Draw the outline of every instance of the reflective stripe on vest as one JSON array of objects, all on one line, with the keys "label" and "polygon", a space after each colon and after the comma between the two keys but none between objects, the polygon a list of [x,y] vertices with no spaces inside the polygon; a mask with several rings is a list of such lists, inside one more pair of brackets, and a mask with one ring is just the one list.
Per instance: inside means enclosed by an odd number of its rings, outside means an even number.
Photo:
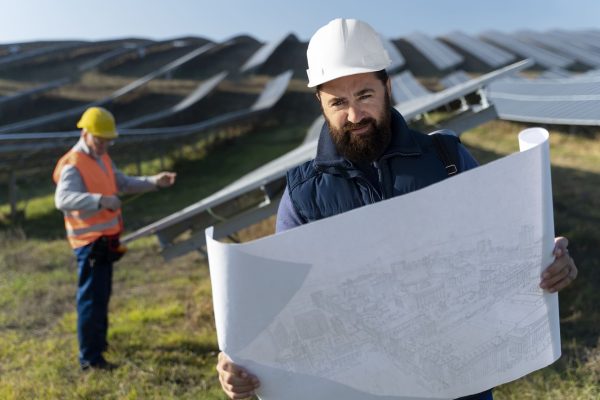
[{"label": "reflective stripe on vest", "polygon": [[[103,235],[115,235],[122,231],[121,209],[114,211],[101,209],[99,210],[82,210],[65,212],[64,218],[67,237],[72,248],[77,248],[93,242]],[[58,183],[63,168],[67,165],[71,165],[77,168],[88,193],[108,195],[117,195],[116,182],[111,159],[106,153],[101,158],[106,170],[101,167],[96,159],[82,152],[71,150],[59,160],[53,174],[54,182]]]},{"label": "reflective stripe on vest", "polygon": [[71,229],[67,228],[66,231],[68,236],[81,236],[93,232],[106,230],[110,228],[119,227],[120,223],[120,218],[118,215],[106,222],[93,225],[76,229]]}]

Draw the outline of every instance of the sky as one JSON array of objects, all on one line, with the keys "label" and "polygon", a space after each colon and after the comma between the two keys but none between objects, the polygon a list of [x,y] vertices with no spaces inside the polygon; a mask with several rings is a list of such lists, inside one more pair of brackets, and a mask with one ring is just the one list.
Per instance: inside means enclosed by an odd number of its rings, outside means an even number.
[{"label": "sky", "polygon": [[490,29],[511,33],[524,28],[539,31],[556,28],[571,30],[580,29],[600,29],[600,0],[291,0],[94,0],[0,0],[0,44],[44,40],[94,40],[132,37],[162,40],[185,36],[198,36],[219,42],[240,34],[247,34],[262,42],[274,41],[292,32],[302,41],[307,41],[317,29],[336,17],[355,18],[365,20],[384,36],[392,39],[417,31],[435,36],[457,30],[474,35]]}]

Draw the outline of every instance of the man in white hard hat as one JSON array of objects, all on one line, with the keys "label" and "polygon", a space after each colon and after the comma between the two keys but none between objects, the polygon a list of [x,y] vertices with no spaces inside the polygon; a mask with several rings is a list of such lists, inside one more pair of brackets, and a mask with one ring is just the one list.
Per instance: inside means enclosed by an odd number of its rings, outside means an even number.
[{"label": "man in white hard hat", "polygon": [[[391,62],[377,34],[366,22],[350,19],[336,19],[318,30],[310,40],[307,51],[309,87],[314,87],[326,121],[321,132],[315,159],[288,171],[286,188],[279,207],[276,226],[278,232],[416,190],[440,181],[460,172],[476,167],[477,163],[455,136],[442,134],[426,135],[409,129],[401,114],[391,106],[390,82],[385,69]],[[259,385],[259,379],[243,367],[233,363],[226,354],[220,352],[217,367],[222,388],[231,399],[240,399],[252,396]],[[552,293],[562,289],[576,278],[577,269],[567,250],[567,239],[557,237],[555,249],[556,261],[546,269],[539,285]],[[468,396],[462,399],[492,400],[491,390]]]},{"label": "man in white hard hat", "polygon": [[67,237],[78,262],[77,320],[80,365],[82,370],[95,369],[112,369],[114,365],[106,361],[102,354],[107,348],[108,307],[112,284],[113,263],[124,254],[125,248],[119,244],[119,236],[123,229],[119,193],[137,193],[168,187],[174,184],[176,173],[164,172],[148,177],[129,177],[118,170],[108,155],[108,148],[118,136],[114,116],[107,110],[100,107],[91,107],[84,112],[76,127],[81,128],[81,138],[57,163],[53,175],[56,184],[55,201],[56,207],[63,212]]}]

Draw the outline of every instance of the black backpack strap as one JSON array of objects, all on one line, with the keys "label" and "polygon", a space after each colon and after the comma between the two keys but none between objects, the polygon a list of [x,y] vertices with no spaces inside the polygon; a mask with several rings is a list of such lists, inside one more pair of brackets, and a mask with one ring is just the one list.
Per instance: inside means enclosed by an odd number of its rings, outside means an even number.
[{"label": "black backpack strap", "polygon": [[445,133],[443,133],[448,131],[441,130],[443,131],[437,131],[430,134],[433,140],[434,146],[438,155],[438,156],[443,163],[447,172],[448,176],[453,176],[459,172],[458,167],[459,154],[458,153],[458,143],[460,143],[460,139],[456,136]]}]

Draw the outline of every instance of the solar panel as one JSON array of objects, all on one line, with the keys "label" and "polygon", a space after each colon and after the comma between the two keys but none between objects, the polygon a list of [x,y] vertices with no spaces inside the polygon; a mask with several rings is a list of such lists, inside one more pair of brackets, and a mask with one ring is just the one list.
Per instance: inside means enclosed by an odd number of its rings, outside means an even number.
[{"label": "solar panel", "polygon": [[429,95],[431,92],[424,87],[419,82],[410,71],[405,71],[391,77],[392,95],[395,103],[400,103],[417,98],[418,97]]},{"label": "solar panel", "polygon": [[483,75],[479,77],[432,94],[399,104],[395,106],[405,118],[409,120],[419,115],[442,106],[467,95],[478,91],[492,82],[496,80],[513,74],[518,71],[531,67],[534,61],[527,59]]},{"label": "solar panel", "polygon": [[173,106],[165,110],[157,112],[153,112],[147,115],[118,124],[120,128],[132,128],[171,116],[188,108],[201,100],[216,88],[221,81],[227,76],[227,72],[222,72],[215,75],[209,79],[203,82],[191,93],[180,102]]},{"label": "solar panel", "polygon": [[593,52],[598,53],[600,50],[600,41],[588,32],[583,31],[575,31],[575,32],[560,30],[552,30],[547,33],[568,42],[574,43]]},{"label": "solar panel", "polygon": [[34,95],[38,95],[42,93],[46,92],[65,85],[72,82],[72,78],[68,77],[64,77],[66,78],[57,79],[47,83],[40,85],[0,98],[0,106],[15,100]]},{"label": "solar panel", "polygon": [[572,75],[570,72],[563,69],[558,68],[555,68],[544,71],[542,74],[540,74],[538,78],[546,79],[550,79],[563,78],[571,77]]},{"label": "solar panel", "polygon": [[0,68],[3,68],[12,64],[34,58],[44,56],[49,56],[60,53],[80,47],[80,46],[86,42],[67,42],[46,47],[42,47],[23,52],[19,52],[0,57]]},{"label": "solar panel", "polygon": [[440,41],[421,33],[416,32],[404,37],[404,39],[412,45],[438,69],[441,71],[455,67],[460,64],[463,60],[462,56]]},{"label": "solar panel", "polygon": [[491,42],[507,49],[523,57],[532,59],[539,65],[546,68],[567,68],[575,63],[573,59],[561,56],[549,51],[533,45],[524,43],[509,35],[496,31],[487,31],[480,36],[485,40]]},{"label": "solar panel", "polygon": [[138,52],[143,49],[151,45],[150,43],[139,45],[132,43],[125,43],[123,47],[117,48],[109,52],[103,54],[81,65],[78,72],[82,72],[96,68],[107,62],[111,60],[116,59],[128,53]]},{"label": "solar panel", "polygon": [[600,32],[599,30],[587,29],[588,30],[583,30],[582,33],[591,37],[595,38],[596,40],[600,40]]},{"label": "solar panel", "polygon": [[541,98],[525,97],[521,97],[512,95],[496,94],[489,94],[496,107],[499,117],[506,120],[533,123],[552,124],[575,125],[600,126],[600,97],[590,98],[583,100],[561,98],[553,99],[556,101],[545,101]]},{"label": "solar panel", "polygon": [[533,80],[513,78],[493,82],[489,86],[492,91],[499,92],[523,95],[544,96],[548,96],[557,95],[562,96],[595,95],[600,94],[600,76],[580,76],[576,77],[560,78],[540,80]]},{"label": "solar panel", "polygon": [[246,62],[240,69],[240,72],[245,72],[258,67],[266,62],[267,60],[275,51],[291,34],[286,34],[278,39],[270,42],[266,43],[255,52]]},{"label": "solar panel", "polygon": [[286,90],[293,74],[293,71],[289,70],[269,81],[256,101],[250,108],[252,110],[258,110],[267,109],[271,107],[279,100]]},{"label": "solar panel", "polygon": [[572,125],[600,126],[600,76],[593,76],[567,78],[529,80],[525,79],[510,79],[494,82],[489,87],[489,96],[495,105],[501,119],[525,122]]},{"label": "solar panel", "polygon": [[546,48],[557,51],[558,53],[563,54],[588,66],[594,68],[600,67],[600,54],[595,54],[586,49],[578,47],[576,42],[568,41],[551,34],[528,31],[520,31],[515,34],[520,40],[538,44]]},{"label": "solar panel", "polygon": [[383,45],[389,56],[391,60],[391,65],[387,68],[388,72],[390,71],[394,71],[401,68],[405,65],[405,60],[398,48],[388,39],[387,39],[382,36],[382,41]]},{"label": "solar panel", "polygon": [[465,72],[461,70],[458,70],[447,75],[440,80],[440,84],[445,88],[449,88],[468,81],[472,78]]},{"label": "solar panel", "polygon": [[507,52],[497,47],[473,37],[458,31],[455,31],[443,36],[443,39],[471,54],[488,65],[493,68],[498,68],[514,61],[517,58],[512,54]]},{"label": "solar panel", "polygon": [[313,122],[310,126],[308,130],[304,140],[303,143],[306,143],[315,140],[317,140],[321,131],[323,125],[325,121],[324,117],[320,114]]}]

